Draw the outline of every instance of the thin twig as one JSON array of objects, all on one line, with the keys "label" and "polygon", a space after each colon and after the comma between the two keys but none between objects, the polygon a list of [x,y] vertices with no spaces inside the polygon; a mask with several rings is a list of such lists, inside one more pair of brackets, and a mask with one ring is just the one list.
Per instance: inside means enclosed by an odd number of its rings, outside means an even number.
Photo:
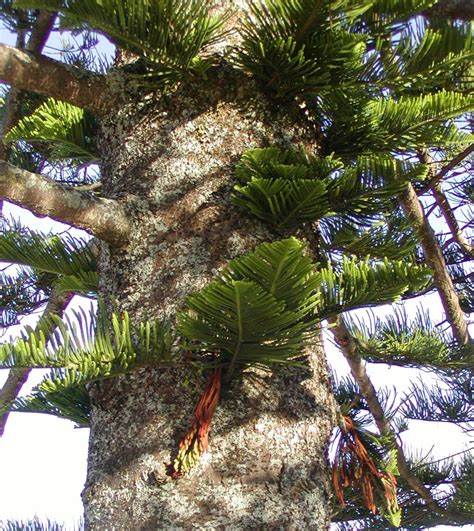
[{"label": "thin twig", "polygon": [[468,240],[459,226],[455,216],[446,196],[443,192],[440,181],[432,186],[434,197],[439,208],[444,217],[454,239],[458,244],[466,255],[474,259],[474,247]]},{"label": "thin twig", "polygon": [[472,153],[474,152],[474,142],[466,148],[452,159],[446,164],[442,167],[438,173],[432,176],[426,186],[417,192],[420,195],[424,194],[427,191],[435,184],[439,182],[452,170]]}]

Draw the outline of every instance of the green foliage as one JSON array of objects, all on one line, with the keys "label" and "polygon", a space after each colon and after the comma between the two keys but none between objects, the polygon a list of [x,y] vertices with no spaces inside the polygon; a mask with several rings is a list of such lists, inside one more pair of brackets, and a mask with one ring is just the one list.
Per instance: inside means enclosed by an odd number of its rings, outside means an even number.
[{"label": "green foliage", "polygon": [[413,22],[412,17],[431,5],[432,1],[411,1],[351,2],[343,1],[313,2],[306,0],[269,0],[252,5],[252,14],[243,22],[243,41],[237,56],[238,65],[261,81],[279,96],[316,95],[326,101],[323,107],[333,100],[333,90],[355,92],[361,83],[368,84],[363,93],[367,96],[370,90],[381,95],[384,88],[413,91],[429,85],[435,88],[452,80],[452,71],[455,67],[461,76],[472,61],[474,53],[469,25],[440,25],[428,27],[421,21]]},{"label": "green foliage", "polygon": [[75,383],[91,381],[95,379],[123,373],[134,368],[148,364],[155,365],[171,362],[171,350],[172,338],[167,326],[161,322],[155,320],[132,325],[126,311],[121,315],[113,314],[109,320],[105,314],[105,310],[101,307],[97,317],[90,310],[89,315],[83,312],[75,313],[75,322],[68,318],[64,320],[52,314],[34,330],[29,327],[23,337],[12,342],[0,345],[0,368],[19,367],[50,368],[68,369],[64,374],[72,375]]},{"label": "green foliage", "polygon": [[14,225],[0,234],[0,261],[9,262],[29,267],[36,271],[50,274],[50,283],[57,285],[58,290],[79,292],[87,294],[96,292],[98,279],[96,260],[91,245],[82,239],[72,237],[68,235],[61,237],[52,234],[48,235],[24,228],[19,225]]},{"label": "green foliage", "polygon": [[375,37],[370,48],[377,52],[368,59],[366,66],[366,71],[363,75],[369,82],[384,78],[389,86],[395,87],[398,92],[403,92],[419,94],[430,89],[438,90],[442,87],[454,89],[462,87],[463,83],[469,80],[469,65],[472,61],[474,53],[472,38],[472,30],[469,24],[428,26],[426,22],[419,21],[407,27],[390,42],[390,33],[385,29],[385,35]]},{"label": "green foliage", "polygon": [[46,382],[36,387],[31,395],[25,398],[21,397],[17,398],[9,407],[9,411],[16,412],[22,412],[43,413],[52,415],[56,417],[72,421],[79,427],[88,427],[90,422],[90,413],[91,405],[89,395],[84,384],[76,385],[66,386],[63,378],[53,381],[58,384],[56,388],[48,390],[50,382]]},{"label": "green foliage", "polygon": [[197,294],[187,300],[188,311],[180,313],[180,330],[193,346],[187,347],[207,352],[221,352],[222,364],[233,367],[239,365],[243,368],[251,364],[270,366],[275,363],[284,363],[301,354],[308,335],[308,328],[315,324],[317,319],[326,318],[344,310],[390,302],[397,299],[408,290],[421,289],[429,281],[429,274],[426,268],[403,262],[382,262],[345,260],[338,266],[315,270],[309,259],[303,255],[304,245],[294,238],[258,246],[255,252],[231,261],[221,277]]},{"label": "green foliage", "polygon": [[[438,503],[447,512],[446,521],[451,525],[461,525],[471,522],[473,513],[472,498],[473,483],[472,478],[472,457],[467,450],[460,458],[447,458],[435,461],[430,454],[423,453],[422,457],[407,455],[408,464],[411,470],[424,485],[429,487]],[[336,381],[335,396],[341,407],[341,413],[352,418],[372,457],[376,460],[390,452],[390,440],[382,438],[378,440],[379,445],[371,446],[370,430],[368,439],[363,437],[371,426],[372,420],[368,406],[352,377]],[[349,531],[360,526],[369,529],[387,529],[387,523],[378,515],[371,514],[364,506],[361,489],[349,488],[343,492],[347,504],[343,509],[339,504],[335,507],[333,520],[337,529]],[[439,514],[430,511],[405,481],[403,476],[398,476],[397,497],[401,512],[401,529],[418,529],[440,524]],[[400,421],[405,418],[405,413],[402,409],[408,398],[413,397],[412,393],[401,398],[401,408],[389,393],[384,393],[379,390],[377,395],[382,407],[395,426],[396,422],[395,413]],[[379,500],[378,507],[384,507],[384,500]],[[337,437],[332,444],[337,443]],[[465,396],[464,403],[468,403]]]},{"label": "green foliage", "polygon": [[243,41],[237,55],[237,64],[263,82],[280,96],[316,93],[330,86],[345,82],[360,68],[365,50],[365,36],[352,33],[345,28],[346,23],[365,11],[369,7],[362,2],[335,1],[317,2],[306,0],[267,0],[266,2],[252,3],[250,16],[244,20],[242,31]]},{"label": "green foliage", "polygon": [[[381,515],[393,526],[399,527],[401,519],[401,509],[397,501],[397,479],[398,473],[396,454],[390,437],[374,434],[369,428],[370,419],[363,413],[361,414],[359,394],[355,393],[350,401],[345,400],[341,405],[341,416],[339,425],[334,434],[332,445],[332,479],[338,503],[334,510],[337,516],[343,506],[345,514],[361,507]],[[349,390],[356,391],[353,381],[348,379],[340,382],[336,389],[336,397],[340,398],[341,393],[346,396]]]},{"label": "green foliage", "polygon": [[370,226],[359,226],[340,223],[337,219],[330,223],[326,221],[322,230],[322,236],[325,241],[325,246],[329,251],[339,250],[347,254],[363,257],[369,256],[381,259],[385,257],[391,260],[401,259],[414,254],[419,241],[417,235],[407,220],[395,211],[386,214]]},{"label": "green foliage", "polygon": [[329,206],[327,202],[327,189],[321,181],[306,179],[271,179],[253,178],[246,186],[235,186],[234,204],[244,207],[260,218],[281,228],[291,227],[298,224],[319,219],[329,212]]},{"label": "green foliage", "polygon": [[[461,132],[452,120],[474,107],[474,97],[450,91],[441,91],[435,94],[428,94],[416,96],[409,95],[378,98],[348,99],[336,100],[314,110],[328,125],[324,128],[323,153],[334,153],[346,159],[351,159],[363,153],[399,153],[414,152],[427,146],[441,147],[469,142],[470,135]],[[341,104],[346,105],[342,112],[338,109]]]},{"label": "green foliage", "polygon": [[[474,512],[473,501],[474,497],[473,458],[472,452],[466,451],[457,459],[449,457],[444,459],[433,461],[432,456],[414,457],[409,458],[411,469],[422,482],[436,492],[437,501],[449,516],[447,520],[451,525],[463,525],[471,523]],[[402,482],[399,496],[404,506],[404,525],[416,527],[433,526],[439,523],[439,515],[435,514],[420,507],[419,501],[409,492],[406,485]]]},{"label": "green foliage", "polygon": [[26,8],[37,8],[61,12],[61,27],[66,29],[89,28],[105,34],[116,45],[137,54],[146,60],[149,67],[161,81],[174,81],[191,69],[196,57],[208,47],[218,40],[222,19],[210,16],[209,12],[212,2],[208,0],[129,0],[125,3],[121,0],[16,0],[16,6]]},{"label": "green foliage", "polygon": [[105,378],[125,374],[143,367],[170,366],[178,361],[172,352],[173,337],[168,324],[155,320],[144,321],[135,325],[130,323],[128,313],[114,314],[110,317],[106,316],[104,307],[100,305],[97,315],[91,310],[88,315],[83,311],[74,313],[74,320],[68,318],[62,319],[52,314],[41,321],[35,330],[27,327],[23,337],[12,342],[0,345],[0,368],[21,367],[52,368],[51,372],[33,391],[28,397],[18,399],[9,406],[10,410],[17,411],[47,413],[74,421],[80,426],[88,425],[90,405],[89,396],[85,388],[86,384]]},{"label": "green foliage", "polygon": [[220,353],[222,364],[226,366],[230,375],[235,368],[243,369],[249,365],[266,366],[290,362],[294,358],[302,355],[304,346],[312,336],[311,329],[315,324],[314,309],[318,301],[316,276],[310,259],[304,256],[304,244],[293,238],[269,244],[262,244],[252,253],[231,261],[221,277],[199,292],[187,299],[187,310],[179,314],[179,330],[190,342],[190,348],[207,352]]},{"label": "green foliage", "polygon": [[392,209],[394,196],[403,190],[407,181],[424,178],[427,168],[422,165],[415,165],[387,156],[379,156],[375,155],[358,157],[354,163],[344,165],[342,161],[333,156],[318,158],[308,155],[303,151],[289,150],[281,151],[275,148],[253,149],[245,153],[236,168],[235,174],[244,184],[236,186],[234,190],[233,203],[248,210],[258,217],[280,228],[294,228],[305,222],[320,220],[323,231],[327,222],[331,228],[336,224],[341,225],[341,229],[369,224],[385,209]]},{"label": "green foliage", "polygon": [[[424,190],[427,167],[409,162],[424,149],[447,161],[474,137],[463,132],[459,118],[474,109],[472,90],[473,32],[469,24],[414,18],[435,0],[327,0],[268,0],[251,3],[251,15],[242,21],[240,48],[218,58],[224,68],[238,67],[255,78],[268,98],[283,106],[295,100],[306,111],[317,136],[318,158],[300,149],[266,148],[245,153],[236,169],[233,202],[285,234],[318,227],[320,265],[312,262],[303,243],[293,238],[259,246],[255,252],[234,260],[207,288],[189,298],[177,321],[183,338],[175,338],[168,325],[154,320],[132,325],[127,314],[93,317],[80,314],[75,322],[54,317],[43,320],[36,331],[28,329],[21,340],[0,346],[0,366],[50,367],[52,371],[28,398],[16,400],[10,407],[15,411],[38,411],[73,420],[80,426],[88,425],[90,405],[86,384],[139,369],[184,362],[175,353],[181,348],[194,352],[191,360],[199,366],[223,365],[229,376],[252,365],[267,369],[279,364],[303,363],[304,347],[313,337],[317,321],[352,309],[383,304],[433,287],[427,269],[418,265],[422,260],[416,236],[397,206],[397,197],[409,181]],[[191,73],[204,77],[217,58],[205,54],[218,38],[223,22],[209,15],[211,0],[17,0],[14,6],[59,11],[61,28],[105,34],[118,46],[137,56],[137,62],[123,70],[147,83],[173,83]],[[359,355],[366,361],[432,369],[440,380],[432,386],[420,381],[395,407],[394,393],[376,392],[383,409],[396,429],[406,429],[406,419],[452,422],[464,427],[472,420],[472,349],[455,345],[453,339],[421,313],[413,320],[398,311],[393,316],[357,323],[346,318]],[[1,320],[7,324],[38,307],[51,290],[92,294],[97,290],[97,268],[91,246],[83,241],[15,229],[0,236],[0,259],[23,265],[16,275],[3,274]],[[24,118],[6,137],[12,143],[9,161],[35,172],[49,159],[84,164],[96,161],[95,122],[83,111],[65,103],[28,97],[20,110]],[[472,521],[472,463],[466,458],[460,463],[410,463],[413,469],[447,512],[442,522],[460,524]],[[391,441],[371,434],[369,407],[350,380],[335,391],[343,412],[355,420],[357,436],[381,471],[395,472]],[[371,515],[361,504],[361,488],[353,488],[347,497],[348,505],[336,518],[357,518],[367,529],[386,528],[383,512],[391,525],[399,525],[400,510],[381,496],[376,499],[381,514]],[[441,522],[402,480],[397,487],[404,525],[416,529]],[[451,252],[452,244],[443,242],[448,264],[466,311],[474,308],[472,288],[463,257]],[[0,1],[0,17],[10,28],[31,28],[37,12],[14,10],[12,1]],[[95,41],[85,38],[83,50],[62,55],[66,62],[85,68],[93,67],[86,49]],[[457,181],[457,201],[467,203],[472,195],[472,183]]]},{"label": "green foliage", "polygon": [[390,261],[386,259],[379,262],[368,259],[362,261],[354,258],[350,259],[344,258],[340,264],[319,270],[321,301],[318,313],[321,318],[326,318],[341,312],[357,308],[377,305],[395,301],[408,291],[419,291],[430,281],[430,274],[428,268],[403,261]]},{"label": "green foliage", "polygon": [[0,0],[0,20],[5,27],[10,31],[14,32],[21,31],[30,30],[35,21],[36,17],[34,11],[27,11],[15,8],[15,0]]},{"label": "green foliage", "polygon": [[361,26],[357,28],[360,31],[365,31],[369,33],[385,33],[388,31],[399,31],[405,28],[410,24],[412,17],[417,15],[434,4],[436,0],[373,0],[361,16]]},{"label": "green foliage", "polygon": [[97,161],[98,157],[94,138],[97,125],[95,120],[91,114],[84,110],[67,103],[50,98],[34,110],[33,114],[25,117],[5,135],[5,142],[25,141],[31,143],[43,142],[52,146],[48,159],[53,160],[69,159],[77,164],[84,164]]},{"label": "green foliage", "polygon": [[455,92],[441,91],[434,94],[428,94],[420,96],[402,96],[398,99],[392,98],[376,100],[369,105],[369,114],[378,119],[377,128],[380,132],[385,131],[386,143],[396,145],[396,149],[413,149],[413,146],[421,145],[428,138],[433,145],[445,145],[451,143],[462,143],[466,139],[455,127],[444,125],[445,121],[457,117],[470,110],[474,107],[474,96],[459,94]]},{"label": "green foliage", "polygon": [[450,336],[432,323],[427,312],[418,311],[414,319],[409,319],[404,309],[398,310],[382,319],[367,315],[363,320],[346,320],[351,332],[356,341],[359,353],[366,359],[375,362],[389,363],[394,365],[418,367],[432,367],[442,369],[466,368],[472,366],[474,354],[469,346],[459,346],[455,344]]},{"label": "green foliage", "polygon": [[438,422],[454,422],[461,426],[472,427],[474,422],[474,406],[472,402],[472,374],[468,374],[472,366],[472,347],[471,350],[471,362],[467,369],[450,375],[447,383],[452,385],[437,383],[428,386],[421,380],[412,386],[401,408],[401,413],[407,418],[418,420]]}]

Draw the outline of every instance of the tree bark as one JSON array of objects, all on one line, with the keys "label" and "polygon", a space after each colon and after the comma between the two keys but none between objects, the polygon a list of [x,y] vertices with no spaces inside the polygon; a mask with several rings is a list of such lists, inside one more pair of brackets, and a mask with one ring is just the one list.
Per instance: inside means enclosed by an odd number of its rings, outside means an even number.
[{"label": "tree bark", "polygon": [[[168,476],[168,466],[176,455],[180,438],[185,434],[204,382],[191,372],[174,369],[146,371],[94,385],[90,390],[93,403],[87,483],[83,493],[87,529],[326,529],[329,524],[329,487],[325,453],[330,431],[335,422],[335,408],[323,349],[318,343],[308,354],[310,362],[307,369],[286,369],[274,374],[260,374],[232,380],[224,389],[211,426],[210,448],[194,471],[177,481]],[[282,146],[301,143],[312,150],[314,134],[299,108],[272,104],[244,77],[238,77],[223,66],[206,81],[184,84],[173,93],[126,105],[103,123],[100,142],[104,193],[118,195],[133,193],[135,201],[128,207],[132,229],[129,244],[117,250],[102,243],[100,263],[100,295],[128,311],[133,319],[172,316],[189,293],[206,285],[230,259],[254,248],[258,243],[283,237],[231,205],[232,169],[245,150],[275,144]],[[245,95],[251,92],[255,95],[250,101]]]},{"label": "tree bark", "polygon": [[446,317],[451,327],[454,336],[457,342],[461,345],[465,345],[469,344],[471,340],[468,329],[466,317],[462,309],[451,278],[448,272],[445,260],[433,230],[430,225],[413,185],[409,183],[406,189],[400,196],[400,200],[405,213],[412,225],[416,230],[421,242],[426,261],[433,273],[433,279],[441,300]]},{"label": "tree bark", "polygon": [[79,107],[87,108],[100,115],[106,112],[114,103],[114,97],[109,87],[109,79],[105,76],[88,72],[78,68],[67,65],[44,56],[34,55],[6,45],[0,44],[0,81],[12,85],[19,90],[27,90],[65,101]]},{"label": "tree bark", "polygon": [[82,192],[70,187],[62,185],[47,177],[17,168],[0,159],[0,197],[24,207],[41,216],[49,216],[54,219],[85,229],[98,237],[115,245],[121,245],[128,239],[130,228],[127,214],[123,206],[116,200],[96,197],[86,192]]}]

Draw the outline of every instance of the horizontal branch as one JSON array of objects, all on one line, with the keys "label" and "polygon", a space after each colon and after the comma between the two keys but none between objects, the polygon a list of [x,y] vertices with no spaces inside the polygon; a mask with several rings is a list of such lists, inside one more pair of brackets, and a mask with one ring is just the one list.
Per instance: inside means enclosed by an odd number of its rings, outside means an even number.
[{"label": "horizontal branch", "polygon": [[90,110],[98,114],[103,114],[113,105],[113,99],[108,88],[106,76],[92,73],[54,60],[47,57],[26,52],[0,43],[0,82],[4,82],[18,89],[40,93]]},{"label": "horizontal branch", "polygon": [[4,161],[0,161],[0,197],[30,210],[39,216],[48,216],[58,221],[70,224],[84,229],[97,237],[114,245],[120,245],[127,241],[130,233],[130,224],[124,209],[120,203],[112,199],[100,198],[86,192],[80,192],[71,187],[65,186],[47,177],[14,167]]}]

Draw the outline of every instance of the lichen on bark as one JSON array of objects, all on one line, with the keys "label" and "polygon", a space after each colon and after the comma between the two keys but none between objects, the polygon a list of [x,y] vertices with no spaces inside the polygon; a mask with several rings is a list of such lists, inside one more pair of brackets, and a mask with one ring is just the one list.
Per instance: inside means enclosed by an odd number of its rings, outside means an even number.
[{"label": "lichen on bark", "polygon": [[[324,529],[329,523],[329,491],[325,453],[328,437],[335,420],[327,367],[321,346],[316,344],[308,353],[310,364],[307,369],[287,369],[271,374],[236,379],[224,388],[211,427],[210,448],[194,471],[179,480],[171,479],[168,468],[176,455],[179,440],[186,432],[204,382],[183,369],[146,370],[95,385],[90,389],[93,403],[88,478],[83,495],[86,524],[90,529]],[[102,124],[101,142],[103,183],[107,194],[125,205],[132,227],[130,241],[119,249],[102,244],[100,297],[114,301],[134,319],[171,316],[183,305],[186,296],[207,284],[230,259],[254,248],[257,244],[283,237],[235,208],[230,201],[234,167],[244,150],[271,145],[287,146],[301,144],[315,153],[314,133],[298,105],[276,105],[249,80],[223,65],[214,71],[210,80],[189,82],[164,95],[149,95],[121,107]]]}]

